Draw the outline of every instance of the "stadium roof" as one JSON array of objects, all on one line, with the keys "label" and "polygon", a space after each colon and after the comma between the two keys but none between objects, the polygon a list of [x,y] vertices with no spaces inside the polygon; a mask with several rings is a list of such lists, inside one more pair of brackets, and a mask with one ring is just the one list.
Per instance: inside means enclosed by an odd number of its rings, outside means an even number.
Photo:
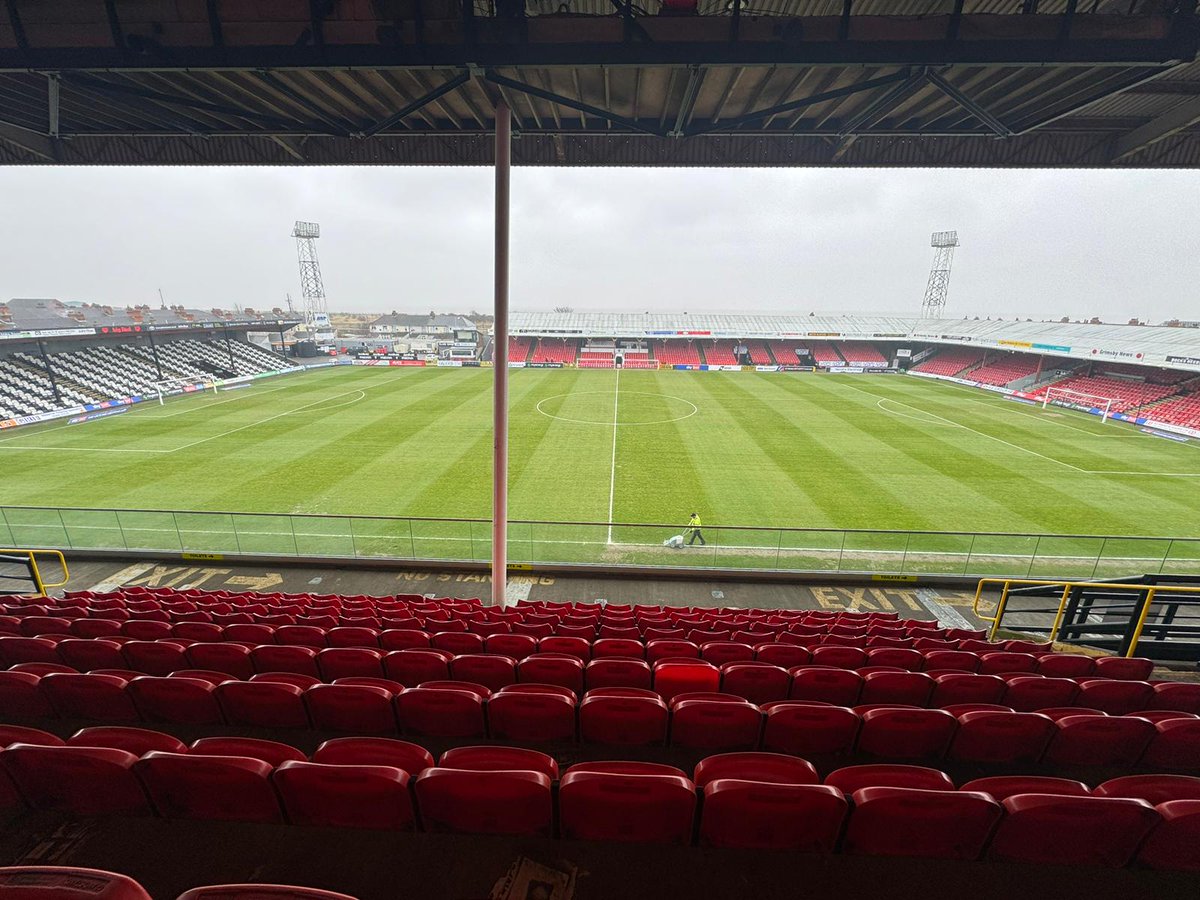
[{"label": "stadium roof", "polygon": [[417,330],[432,327],[469,330],[476,330],[475,324],[469,319],[461,315],[445,314],[426,315],[412,314],[386,314],[370,322],[370,327],[385,326]]},{"label": "stadium roof", "polygon": [[146,306],[118,308],[96,304],[69,305],[55,299],[15,298],[0,303],[0,339],[18,339],[30,337],[74,336],[96,334],[118,334],[148,331],[177,331],[217,327],[261,328],[273,330],[292,327],[298,323],[296,316],[278,309],[260,313],[249,309],[240,311],[186,309],[182,307],[151,308]]},{"label": "stadium roof", "polygon": [[768,0],[700,0],[696,15],[668,15],[658,0],[519,0],[499,4],[453,0],[275,0],[270,4],[7,0],[0,22],[0,164],[484,164],[492,161],[493,105],[504,98],[515,116],[514,163],[532,165],[1120,166],[1124,167],[1200,166],[1200,76],[1196,0]]},{"label": "stadium roof", "polygon": [[994,320],[924,319],[917,317],[875,316],[653,314],[513,312],[510,316],[511,335],[640,338],[741,338],[825,340],[870,340],[945,343],[1031,352],[1049,355],[1123,361],[1134,364],[1171,365],[1200,369],[1200,329],[1157,326],[1101,325]]}]

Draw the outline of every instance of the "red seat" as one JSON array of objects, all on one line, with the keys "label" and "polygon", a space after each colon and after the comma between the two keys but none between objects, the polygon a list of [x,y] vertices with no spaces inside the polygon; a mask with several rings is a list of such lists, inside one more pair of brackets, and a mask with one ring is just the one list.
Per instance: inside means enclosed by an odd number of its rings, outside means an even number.
[{"label": "red seat", "polygon": [[844,706],[851,706],[857,703],[862,688],[862,677],[854,671],[812,666],[814,667],[798,667],[791,670],[792,682],[789,692],[789,699],[795,700],[824,702]]},{"label": "red seat", "polygon": [[216,736],[195,740],[187,751],[199,755],[248,758],[260,760],[276,767],[288,761],[303,761],[308,758],[304,753],[291,745],[269,740],[232,736]]},{"label": "red seat", "polygon": [[395,734],[397,730],[396,718],[393,703],[393,693],[383,688],[359,685],[331,684],[320,684],[308,688],[303,695],[313,726],[320,730],[340,731],[368,735],[382,735]]},{"label": "red seat", "polygon": [[657,696],[606,696],[588,692],[579,705],[580,735],[585,743],[624,745],[662,744],[666,742],[668,719],[667,704]]},{"label": "red seat", "polygon": [[259,673],[270,673],[275,672],[301,674],[316,678],[320,677],[316,662],[317,651],[310,647],[294,645],[282,646],[262,645],[254,648],[251,652],[251,658],[255,671]]},{"label": "red seat", "polygon": [[1140,762],[1142,766],[1177,771],[1200,772],[1200,719],[1169,719],[1155,723],[1155,732]]},{"label": "red seat", "polygon": [[1069,706],[1074,703],[1079,692],[1079,685],[1071,679],[1039,676],[1013,678],[1008,681],[1002,702],[1017,711],[1033,712],[1042,709]]},{"label": "red seat", "polygon": [[1062,718],[1057,723],[1058,729],[1045,753],[1044,761],[1055,765],[1130,766],[1137,762],[1156,733],[1155,726],[1146,720],[1130,717],[1082,715]]},{"label": "red seat", "polygon": [[56,735],[35,728],[12,725],[0,724],[0,749],[18,743],[46,746],[63,746],[66,742]]},{"label": "red seat", "polygon": [[1049,677],[1068,678],[1075,678],[1091,675],[1095,667],[1095,662],[1091,657],[1080,654],[1060,653],[1051,653],[1043,655],[1038,658],[1036,670],[1038,674]]},{"label": "red seat", "polygon": [[206,622],[177,622],[171,628],[171,637],[179,638],[199,642],[218,642],[224,639],[224,630],[222,626]]},{"label": "red seat", "polygon": [[553,825],[553,806],[550,777],[538,771],[472,771],[448,768],[429,768],[415,778],[414,787],[426,830],[474,833],[549,835]]},{"label": "red seat", "polygon": [[700,649],[698,645],[690,641],[678,639],[659,639],[657,640],[648,640],[646,644],[646,660],[652,664],[660,659],[669,658],[700,658]]},{"label": "red seat", "polygon": [[1147,708],[1154,698],[1153,687],[1146,682],[1138,681],[1123,681],[1115,680],[1086,680],[1082,682],[1076,702],[1079,706],[1101,710],[1113,716],[1117,716]]},{"label": "red seat", "polygon": [[839,790],[821,785],[788,783],[783,784],[722,778],[705,784],[703,809],[700,828],[700,841],[703,846],[784,849],[827,853],[833,851],[849,806]]},{"label": "red seat", "polygon": [[945,791],[955,791],[954,782],[943,772],[930,768],[907,765],[876,764],[845,767],[830,773],[824,780],[825,784],[836,788],[849,795],[862,788],[877,787],[890,787]]},{"label": "red seat", "polygon": [[379,631],[375,627],[352,626],[343,626],[330,629],[325,636],[329,648],[356,648],[379,649]]},{"label": "red seat", "polygon": [[875,647],[867,651],[867,664],[873,666],[887,666],[903,669],[914,672],[920,671],[923,667],[924,661],[924,655],[916,650],[894,647]]},{"label": "red seat", "polygon": [[734,779],[761,783],[803,785],[820,785],[820,778],[815,768],[808,761],[784,754],[764,752],[731,752],[708,756],[695,765],[693,780],[697,787],[703,788],[711,782],[721,779]]},{"label": "red seat", "polygon": [[81,638],[93,638],[117,636],[121,634],[121,622],[108,619],[98,619],[89,618],[85,619],[77,619],[71,622],[69,630],[71,634]]},{"label": "red seat", "polygon": [[723,630],[713,629],[692,628],[687,631],[687,640],[691,641],[699,645],[709,642],[716,641],[729,641],[732,636],[732,631],[727,629]]},{"label": "red seat", "polygon": [[922,668],[927,671],[950,670],[961,670],[967,673],[975,673],[979,665],[979,658],[977,654],[958,650],[931,650],[924,653],[924,662]]},{"label": "red seat", "polygon": [[993,836],[988,853],[988,858],[1023,863],[1090,866],[1119,868],[1128,864],[1147,835],[1161,821],[1158,812],[1144,800],[1097,797],[1076,797],[1036,794],[1022,794],[1009,797],[1003,803],[1006,813]]},{"label": "red seat", "polygon": [[1001,651],[981,653],[980,660],[979,674],[985,674],[998,675],[1006,673],[1033,673],[1037,667],[1037,657],[1028,653]]},{"label": "red seat", "polygon": [[599,627],[598,638],[613,638],[641,640],[641,633],[639,628],[633,625],[603,624]]},{"label": "red seat", "polygon": [[759,707],[746,701],[731,702],[702,699],[676,701],[671,706],[670,743],[674,746],[708,749],[751,749],[758,746],[763,717]]},{"label": "red seat", "polygon": [[1153,695],[1148,708],[1159,710],[1175,710],[1200,714],[1200,683],[1167,682],[1153,685]]},{"label": "red seat", "polygon": [[143,718],[148,721],[159,721],[183,724],[198,725],[224,723],[224,718],[216,698],[216,687],[206,680],[177,677],[155,677],[147,676],[136,678],[129,682],[126,688]]},{"label": "red seat", "polygon": [[282,645],[308,647],[316,649],[321,649],[328,646],[325,629],[311,625],[284,625],[276,628],[274,638],[276,644]]},{"label": "red seat", "polygon": [[744,663],[727,663],[721,670],[721,688],[723,692],[738,696],[758,704],[787,699],[791,678],[789,672],[781,667],[760,662]]},{"label": "red seat", "polygon": [[1144,681],[1150,678],[1153,672],[1154,664],[1151,659],[1107,656],[1095,658],[1095,674],[1100,677],[1112,679],[1138,681]]},{"label": "red seat", "polygon": [[78,815],[95,815],[145,813],[150,811],[144,793],[132,769],[138,758],[133,754],[119,749],[75,746],[43,746],[16,744],[0,752],[0,762],[29,804],[35,808],[63,807]]},{"label": "red seat", "polygon": [[114,641],[99,639],[69,639],[58,642],[58,652],[64,662],[81,672],[107,668],[121,668],[125,666],[125,659],[121,652],[121,645]]},{"label": "red seat", "polygon": [[928,704],[934,708],[966,703],[998,704],[1007,689],[1006,681],[996,676],[965,673],[947,673],[939,675],[935,678],[935,685]]},{"label": "red seat", "polygon": [[484,653],[484,640],[482,636],[468,632],[441,631],[433,634],[430,645],[434,649],[443,650],[454,655]]},{"label": "red seat", "polygon": [[[45,694],[38,688],[43,679],[37,675],[29,672],[15,671],[0,671],[0,718],[5,719],[41,718],[53,716],[55,712]],[[87,677],[77,675],[69,676],[64,673],[57,673],[52,676],[56,678],[71,677]]]},{"label": "red seat", "polygon": [[923,672],[906,671],[904,672],[875,672],[864,675],[859,704],[872,704],[889,703],[925,706],[928,702],[936,682]]},{"label": "red seat", "polygon": [[252,661],[250,648],[236,643],[219,643],[205,644],[201,643],[189,646],[186,651],[187,658],[193,667],[226,673],[231,677],[242,680],[248,680],[255,672]]},{"label": "red seat", "polygon": [[1040,760],[1047,746],[1057,730],[1053,720],[1035,713],[1001,712],[971,712],[958,717],[959,725],[948,753],[949,758],[962,761],[1005,763],[1033,763]]},{"label": "red seat", "polygon": [[642,660],[645,656],[645,646],[640,640],[625,638],[599,638],[592,645],[592,659],[613,658],[612,657]]},{"label": "red seat", "polygon": [[323,679],[329,681],[347,677],[383,677],[382,661],[383,654],[380,650],[358,647],[331,647],[318,652],[316,659],[318,669]]},{"label": "red seat", "polygon": [[515,634],[497,634],[488,637],[485,641],[485,651],[490,654],[496,654],[520,660],[537,652],[537,641],[529,635]]},{"label": "red seat", "polygon": [[925,790],[899,787],[866,787],[853,792],[853,806],[842,847],[848,853],[888,856],[912,856],[969,860],[978,858],[1002,813],[1002,807],[987,794],[961,791]]},{"label": "red seat", "polygon": [[279,793],[287,818],[296,825],[397,830],[411,830],[414,826],[414,813],[409,788],[409,774],[402,769],[378,765],[334,765],[303,761],[291,761],[281,764],[275,771],[272,780]]},{"label": "red seat", "polygon": [[272,766],[264,761],[241,757],[227,757],[151,752],[136,763],[135,767],[157,812],[165,818],[187,818],[271,823],[283,820],[274,788],[270,781]]},{"label": "red seat", "polygon": [[720,681],[720,670],[709,663],[701,661],[666,661],[658,661],[654,666],[653,681],[653,689],[668,701],[678,694],[690,692],[705,691],[714,692],[718,690]]},{"label": "red seat", "polygon": [[205,681],[215,686],[216,685],[232,679],[226,673],[200,669],[183,669],[171,673],[169,677],[182,678],[191,678]]},{"label": "red seat", "polygon": [[371,765],[388,766],[401,769],[413,775],[434,765],[434,757],[423,747],[406,741],[384,738],[360,737],[334,738],[321,744],[313,754],[313,762],[335,765]]},{"label": "red seat", "polygon": [[1200,800],[1200,778],[1182,775],[1160,774],[1132,775],[1111,779],[1097,786],[1092,793],[1096,796],[1111,797],[1124,797],[1142,799],[1155,806],[1171,800]]},{"label": "red seat", "polygon": [[539,641],[538,648],[540,653],[555,653],[575,656],[585,662],[591,658],[591,644],[589,640],[578,636],[567,636],[560,633],[550,637],[543,638]]},{"label": "red seat", "polygon": [[512,692],[501,691],[490,699],[488,705],[488,719],[491,736],[498,739],[530,742],[568,740],[574,739],[576,730],[576,704],[574,700],[560,694]]},{"label": "red seat", "polygon": [[134,618],[123,622],[121,629],[121,634],[133,640],[151,642],[171,638],[171,626],[169,622],[142,618]]},{"label": "red seat", "polygon": [[320,679],[312,676],[286,672],[269,672],[255,675],[249,681],[257,683],[266,682],[293,685],[303,690],[322,683]]},{"label": "red seat", "polygon": [[189,667],[184,644],[165,640],[143,641],[133,640],[122,644],[122,653],[129,668],[148,675],[159,676],[168,676],[171,672]]},{"label": "red seat", "polygon": [[1138,854],[1138,861],[1155,869],[1200,872],[1200,855],[1195,851],[1200,844],[1200,800],[1172,800],[1156,806],[1161,822],[1149,833]]},{"label": "red seat", "polygon": [[275,643],[275,627],[263,624],[242,622],[226,625],[224,635],[226,641],[234,641],[250,645],[267,645]]},{"label": "red seat", "polygon": [[[61,717],[113,722],[126,722],[137,721],[140,717],[131,697],[126,690],[127,680],[116,676],[92,673],[84,675],[56,674],[45,676],[39,688]],[[1,681],[5,673],[0,673]]]},{"label": "red seat", "polygon": [[764,705],[765,721],[762,743],[764,749],[803,756],[847,753],[853,748],[861,725],[861,718],[849,708],[824,704],[795,701],[782,701]]},{"label": "red seat", "polygon": [[395,697],[394,702],[401,728],[412,733],[448,737],[483,737],[486,732],[484,717],[484,699],[468,690],[456,690],[439,688],[417,687]]},{"label": "red seat", "polygon": [[957,721],[954,716],[941,710],[919,709],[892,709],[882,708],[867,711],[862,714],[862,725],[857,746],[861,752],[881,757],[900,758],[931,758],[944,756],[957,728]]},{"label": "red seat", "polygon": [[755,655],[752,645],[728,641],[711,641],[700,645],[701,659],[719,667],[731,662],[743,662],[753,660]]},{"label": "red seat", "polygon": [[0,895],[7,900],[151,900],[150,896],[134,879],[119,874],[93,869],[59,866],[20,866],[0,868]]},{"label": "red seat", "polygon": [[379,646],[385,651],[392,651],[408,649],[424,649],[430,647],[430,637],[427,632],[413,628],[409,629],[393,628],[381,632],[379,636]]},{"label": "red seat", "polygon": [[520,770],[540,772],[548,777],[552,782],[558,780],[559,770],[557,762],[550,755],[531,749],[488,745],[460,747],[445,751],[438,761],[438,767],[478,771],[497,771]]},{"label": "red seat", "polygon": [[812,664],[841,669],[854,669],[867,664],[867,655],[865,650],[857,647],[832,645],[825,644],[812,649]]},{"label": "red seat", "polygon": [[517,666],[517,676],[520,682],[526,682],[555,685],[566,688],[577,694],[584,692],[585,670],[583,661],[572,655],[557,653],[537,653],[521,660]]},{"label": "red seat", "polygon": [[496,655],[476,654],[468,654],[454,657],[449,665],[452,680],[467,681],[484,685],[493,691],[517,681],[516,661],[510,657]]},{"label": "red seat", "polygon": [[1017,776],[993,776],[973,780],[962,785],[961,790],[988,793],[999,802],[1011,796],[1029,793],[1074,796],[1090,796],[1091,790],[1086,783],[1065,778],[1019,775]]},{"label": "red seat", "polygon": [[563,776],[559,790],[560,826],[564,837],[571,839],[688,844],[691,838],[696,801],[695,787],[687,778],[671,775],[631,775],[569,770]]},{"label": "red seat", "polygon": [[387,653],[383,660],[384,676],[407,687],[414,687],[426,681],[449,678],[449,662],[452,657],[448,652],[436,650],[407,649]]},{"label": "red seat", "polygon": [[762,662],[780,666],[786,669],[790,669],[796,666],[809,664],[811,655],[806,647],[783,643],[765,643],[755,646],[755,660]]},{"label": "red seat", "polygon": [[217,696],[228,723],[235,724],[282,728],[307,728],[310,724],[304,701],[304,691],[295,685],[264,681],[252,682],[229,681],[216,687]]},{"label": "red seat", "polygon": [[584,672],[585,680],[588,689],[611,687],[624,687],[649,689],[652,683],[653,675],[650,665],[642,659],[610,657],[592,659],[587,665]]}]

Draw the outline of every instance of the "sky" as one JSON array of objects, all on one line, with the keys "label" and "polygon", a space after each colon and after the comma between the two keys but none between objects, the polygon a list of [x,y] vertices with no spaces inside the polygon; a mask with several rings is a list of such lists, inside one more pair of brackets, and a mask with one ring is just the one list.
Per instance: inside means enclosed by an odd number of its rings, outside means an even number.
[{"label": "sky", "polygon": [[[518,169],[512,175],[511,307],[518,311],[548,310],[564,304],[580,311],[798,313],[919,312],[932,258],[930,232],[957,229],[961,243],[954,260],[947,315],[1161,321],[1174,317],[1200,319],[1200,183],[1195,171],[716,169]],[[299,301],[299,274],[291,230],[295,219],[320,222],[319,254],[330,310],[353,312],[490,311],[492,300],[492,172],[485,168],[0,168],[0,297],[48,297],[121,306],[165,302],[194,308],[283,307],[287,293]]]}]

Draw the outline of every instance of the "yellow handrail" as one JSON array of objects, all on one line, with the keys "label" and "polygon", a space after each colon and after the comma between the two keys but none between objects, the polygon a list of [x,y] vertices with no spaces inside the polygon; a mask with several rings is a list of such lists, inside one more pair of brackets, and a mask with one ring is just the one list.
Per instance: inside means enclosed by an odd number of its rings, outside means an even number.
[{"label": "yellow handrail", "polygon": [[[47,588],[54,588],[66,585],[70,579],[68,565],[61,551],[45,549],[11,548],[0,548],[0,555],[13,554],[23,555],[28,558],[32,576],[38,594],[44,596]],[[62,569],[62,581],[48,583],[43,581],[37,559],[38,555],[50,556],[56,559]]]},{"label": "yellow handrail", "polygon": [[[987,639],[993,640],[1002,620],[1011,588],[1017,586],[1063,587],[1061,597],[1048,640],[1053,641],[1057,638],[1065,612],[1066,605],[1075,588],[1132,591],[1148,594],[1142,607],[1126,657],[1134,655],[1155,596],[1160,593],[1200,593],[1200,586],[1162,586],[1128,583],[1026,579],[984,578],[979,581],[971,610],[977,618],[992,623]],[[986,585],[1001,585],[1001,593],[993,617],[980,613],[979,606]]]}]

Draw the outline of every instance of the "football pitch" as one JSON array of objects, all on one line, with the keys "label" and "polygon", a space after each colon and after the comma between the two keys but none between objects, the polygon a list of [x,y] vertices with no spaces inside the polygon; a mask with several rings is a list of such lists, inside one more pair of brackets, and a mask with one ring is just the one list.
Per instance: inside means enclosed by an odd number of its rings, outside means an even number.
[{"label": "football pitch", "polygon": [[[1061,409],[1044,410],[976,389],[914,377],[782,373],[518,369],[510,372],[510,519],[510,554],[514,561],[608,562],[892,571],[948,571],[1103,575],[1159,570],[1200,571],[1200,545],[1182,539],[1200,537],[1200,445],[1155,438],[1127,425]],[[488,559],[490,528],[481,520],[491,515],[491,369],[341,367],[254,381],[251,387],[134,406],[124,413],[75,425],[55,423],[0,436],[0,541],[24,545],[409,558]],[[681,530],[692,510],[700,513],[708,546],[668,551],[661,543]]]}]

